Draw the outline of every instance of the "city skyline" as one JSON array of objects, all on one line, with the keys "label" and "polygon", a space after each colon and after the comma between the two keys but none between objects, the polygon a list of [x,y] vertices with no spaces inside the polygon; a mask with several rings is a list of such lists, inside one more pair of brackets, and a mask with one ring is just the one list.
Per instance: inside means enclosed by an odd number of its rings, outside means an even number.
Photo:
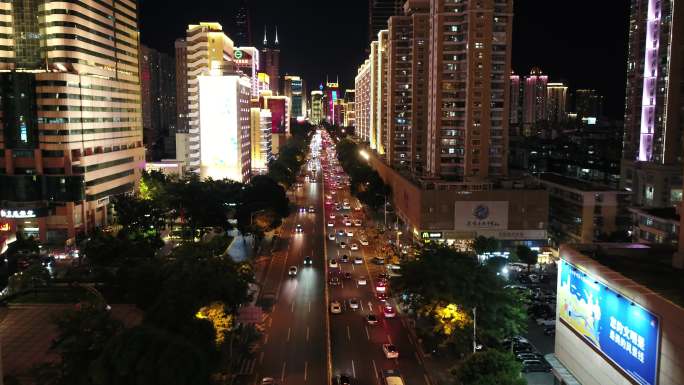
[{"label": "city skyline", "polygon": [[[614,4],[595,3],[582,0],[560,9],[540,0],[514,2],[515,23],[513,33],[512,69],[519,74],[528,74],[531,68],[537,66],[554,81],[562,81],[572,90],[587,88],[597,89],[605,98],[605,114],[612,118],[623,119],[624,111],[629,4],[617,8]],[[360,1],[341,7],[312,0],[303,0],[298,7],[290,7],[287,3],[273,0],[253,0],[250,5],[251,29],[254,42],[259,46],[265,24],[272,32],[277,24],[281,47],[281,71],[283,76],[287,74],[299,75],[306,79],[310,90],[325,82],[326,75],[334,78],[339,75],[342,87],[353,87],[356,70],[367,54],[368,38],[368,5],[366,1]],[[219,5],[200,0],[196,6],[179,13],[173,4],[178,0],[171,1],[171,6],[162,5],[159,0],[152,0],[140,4],[141,43],[172,55],[175,37],[183,37],[186,25],[202,21],[217,21],[223,25],[229,37],[234,33],[233,17],[240,2],[235,0]],[[324,46],[333,47],[324,55],[309,55]],[[598,44],[595,36],[600,36],[611,44]],[[573,27],[579,19],[583,28]],[[298,60],[305,54],[308,60]],[[590,6],[593,12],[584,12]]]}]

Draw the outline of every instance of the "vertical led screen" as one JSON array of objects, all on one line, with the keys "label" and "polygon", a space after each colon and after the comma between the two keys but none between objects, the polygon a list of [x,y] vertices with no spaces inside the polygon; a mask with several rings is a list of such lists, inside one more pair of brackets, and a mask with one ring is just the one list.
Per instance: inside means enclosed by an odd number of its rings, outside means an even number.
[{"label": "vertical led screen", "polygon": [[284,99],[269,98],[268,103],[269,110],[271,111],[272,121],[272,133],[277,134],[282,134],[286,133],[287,129],[286,120],[286,103]]},{"label": "vertical led screen", "polygon": [[659,319],[647,310],[625,298],[590,275],[562,259],[559,264],[557,301],[559,318],[620,368],[638,384],[647,385],[655,385],[657,380],[657,368],[659,349]]},{"label": "vertical led screen", "polygon": [[203,178],[242,180],[239,154],[241,150],[238,146],[238,124],[237,77],[225,76],[200,76],[199,81],[200,130],[201,174]]}]

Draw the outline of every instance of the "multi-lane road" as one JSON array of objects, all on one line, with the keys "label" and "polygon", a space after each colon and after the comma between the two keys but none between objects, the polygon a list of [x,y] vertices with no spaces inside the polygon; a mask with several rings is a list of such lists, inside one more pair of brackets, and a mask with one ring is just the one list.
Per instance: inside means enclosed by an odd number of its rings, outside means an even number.
[{"label": "multi-lane road", "polygon": [[[283,223],[281,251],[274,256],[262,287],[275,295],[275,302],[266,319],[264,335],[250,371],[256,384],[264,377],[273,377],[278,384],[328,384],[341,374],[350,375],[352,384],[375,385],[382,384],[381,372],[386,369],[399,369],[407,385],[431,385],[415,340],[405,326],[405,321],[392,302],[383,302],[376,297],[377,276],[386,271],[384,266],[373,264],[374,239],[368,239],[368,246],[361,245],[360,238],[369,224],[362,211],[353,210],[360,205],[350,194],[345,182],[346,176],[338,172],[333,145],[325,132],[319,132],[312,141],[312,153],[319,152],[319,156],[310,160],[306,172],[314,178],[290,193],[290,198],[296,206],[306,208],[306,212],[297,211]],[[394,344],[399,350],[399,359],[387,359],[382,349],[382,344]],[[353,236],[335,236],[334,240],[328,239],[328,233],[351,229]],[[342,314],[331,314],[330,304],[334,300],[342,304]],[[345,226],[344,214],[351,220],[362,220],[362,226]],[[395,309],[396,317],[388,318],[384,316],[384,307],[388,305]],[[346,201],[350,204],[350,209],[335,210],[334,203]],[[366,317],[370,313],[377,315],[378,323],[374,325],[367,324]],[[329,285],[328,278],[335,275],[340,278],[340,285]],[[294,278],[288,274],[290,265],[298,267],[298,273]],[[313,266],[304,266],[304,260],[308,255],[313,259]],[[353,309],[350,305],[350,299],[357,299],[358,309]],[[329,267],[331,258],[340,261],[336,267]],[[352,262],[357,255],[363,258],[362,264]],[[349,262],[343,264],[340,260],[343,255],[349,256]],[[367,285],[359,284],[359,277],[366,277]],[[350,250],[351,243],[357,243],[359,250]],[[301,225],[302,233],[296,232],[297,225]],[[344,249],[339,245],[342,241],[348,244]],[[350,273],[351,277],[345,278],[345,273]],[[340,175],[340,184],[335,180]],[[308,212],[311,205],[314,213]]]}]

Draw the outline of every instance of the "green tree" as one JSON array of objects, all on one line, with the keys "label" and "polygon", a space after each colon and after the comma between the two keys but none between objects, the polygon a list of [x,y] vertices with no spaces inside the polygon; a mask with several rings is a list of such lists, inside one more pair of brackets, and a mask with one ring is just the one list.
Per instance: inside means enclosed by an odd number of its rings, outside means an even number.
[{"label": "green tree", "polygon": [[538,262],[538,253],[532,250],[528,247],[524,245],[518,245],[516,248],[515,253],[518,259],[523,263],[527,264],[528,268],[528,273],[530,270],[532,265],[536,265]]},{"label": "green tree", "polygon": [[207,355],[184,338],[161,330],[145,326],[139,326],[127,330],[114,338],[108,343],[102,354],[90,367],[94,385],[114,385],[125,384],[148,385],[208,385],[211,367]]},{"label": "green tree", "polygon": [[500,241],[493,237],[489,237],[479,236],[473,241],[473,249],[477,255],[481,255],[485,253],[491,253],[500,250]]},{"label": "green tree", "polygon": [[100,354],[110,339],[122,330],[123,326],[120,321],[113,319],[110,312],[99,305],[87,303],[80,303],[73,309],[68,310],[54,319],[57,330],[57,336],[52,344],[51,349],[59,354],[61,359],[59,363],[60,371],[60,384],[79,385],[90,385],[89,374],[89,366]]},{"label": "green tree", "polygon": [[20,271],[9,277],[7,288],[9,295],[20,293],[24,291],[46,286],[51,282],[51,277],[49,271],[40,263],[32,263],[27,269]]},{"label": "green tree", "polygon": [[521,366],[511,354],[500,352],[496,350],[485,350],[471,355],[457,367],[451,371],[461,385],[524,385],[528,383],[521,375]]}]

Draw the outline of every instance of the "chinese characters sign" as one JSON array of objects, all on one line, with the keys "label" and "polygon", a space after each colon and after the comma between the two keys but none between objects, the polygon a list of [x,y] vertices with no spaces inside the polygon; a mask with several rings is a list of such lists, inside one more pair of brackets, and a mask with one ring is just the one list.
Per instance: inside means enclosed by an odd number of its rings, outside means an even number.
[{"label": "chinese characters sign", "polygon": [[462,231],[465,230],[506,230],[508,227],[508,202],[504,201],[460,201],[455,203],[455,220],[454,222],[455,226],[454,230]]},{"label": "chinese characters sign", "polygon": [[36,213],[32,210],[7,210],[4,209],[0,210],[0,218],[22,219],[29,218],[34,218],[36,217]]},{"label": "chinese characters sign", "polygon": [[659,345],[659,319],[650,312],[620,295],[589,275],[563,260],[559,263],[558,300],[559,318],[571,327],[639,384],[648,385],[656,385]]}]

